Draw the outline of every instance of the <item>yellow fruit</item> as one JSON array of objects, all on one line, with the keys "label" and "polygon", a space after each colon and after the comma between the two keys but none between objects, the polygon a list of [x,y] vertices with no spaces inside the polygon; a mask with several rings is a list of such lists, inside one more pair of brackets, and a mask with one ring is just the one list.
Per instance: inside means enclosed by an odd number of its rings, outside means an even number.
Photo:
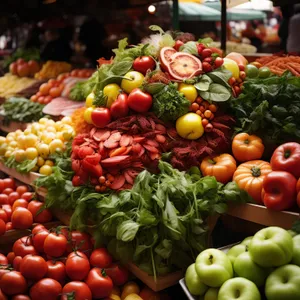
[{"label": "yellow fruit", "polygon": [[44,165],[45,164],[45,160],[40,156],[39,156],[37,161],[37,165],[40,167]]},{"label": "yellow fruit", "polygon": [[23,134],[22,130],[19,129],[15,131],[15,136],[17,137],[21,134]]},{"label": "yellow fruit", "polygon": [[186,139],[195,140],[199,138],[203,135],[204,131],[201,118],[198,114],[194,113],[188,113],[177,119],[176,124],[176,128],[177,132],[181,137]]},{"label": "yellow fruit", "polygon": [[4,144],[0,145],[0,154],[2,157],[5,153],[7,149],[8,145],[9,144],[3,143]]},{"label": "yellow fruit", "polygon": [[56,133],[56,130],[54,126],[47,126],[47,132],[51,132]]},{"label": "yellow fruit", "polygon": [[15,139],[16,137],[16,136],[15,132],[11,132],[7,134],[6,138],[10,138]]},{"label": "yellow fruit", "polygon": [[17,141],[13,140],[15,141],[11,141],[9,144],[10,147],[15,148],[19,145],[18,144]]},{"label": "yellow fruit", "polygon": [[21,149],[25,148],[25,135],[20,135],[17,139],[18,144],[19,148],[23,148]]},{"label": "yellow fruit", "polygon": [[143,300],[138,294],[134,293],[130,294],[127,296],[126,297],[124,300]]},{"label": "yellow fruit", "polygon": [[64,124],[60,121],[57,121],[54,126],[56,130],[57,131],[61,131],[61,129],[62,129]]},{"label": "yellow fruit", "polygon": [[11,154],[14,153],[10,150],[6,150],[5,154],[4,155],[5,158],[8,158],[13,155]]},{"label": "yellow fruit", "polygon": [[63,143],[65,141],[63,136],[63,132],[57,132],[56,135],[56,139],[60,139]]},{"label": "yellow fruit", "polygon": [[85,103],[86,107],[93,107],[93,103],[95,98],[95,94],[92,92],[87,96],[86,101]]},{"label": "yellow fruit", "polygon": [[52,167],[48,165],[43,165],[39,170],[39,172],[40,174],[45,175],[47,176],[52,174]]},{"label": "yellow fruit", "polygon": [[25,147],[27,148],[31,147],[35,147],[37,143],[38,139],[39,138],[35,135],[31,133],[29,133],[29,134],[25,136],[24,143]]},{"label": "yellow fruit", "polygon": [[224,68],[231,72],[233,77],[237,79],[239,78],[240,71],[239,68],[238,64],[233,60],[228,58],[223,58],[224,62],[223,64]]},{"label": "yellow fruit", "polygon": [[103,90],[103,94],[107,97],[107,100],[106,107],[110,108],[112,104],[117,98],[120,93],[121,89],[120,86],[114,83],[113,83],[105,86]]},{"label": "yellow fruit", "polygon": [[33,147],[30,147],[26,149],[25,152],[27,159],[32,160],[38,157],[38,153],[37,149]]},{"label": "yellow fruit", "polygon": [[64,146],[63,142],[59,139],[54,139],[51,143],[50,141],[49,148],[51,154],[52,154],[56,152],[58,150],[62,150]]},{"label": "yellow fruit", "polygon": [[42,143],[38,145],[37,148],[39,155],[44,159],[48,157],[50,152],[49,147],[47,144],[43,143]]},{"label": "yellow fruit", "polygon": [[34,123],[33,125],[32,123],[31,130],[32,133],[37,135],[40,130],[40,124],[36,123]]},{"label": "yellow fruit", "polygon": [[[133,89],[140,87],[143,83],[144,79],[144,75],[142,73],[135,71],[131,71],[127,73],[126,73],[124,77],[126,78],[122,79],[121,86],[122,90],[129,94]],[[129,79],[126,79],[127,78]]]},{"label": "yellow fruit", "polygon": [[65,124],[72,125],[72,121],[71,117],[65,116],[67,117],[65,117],[60,121]]},{"label": "yellow fruit", "polygon": [[91,124],[92,124],[92,122],[91,115],[94,109],[93,107],[88,107],[90,108],[85,109],[84,114],[84,119],[86,123]]},{"label": "yellow fruit", "polygon": [[123,300],[129,295],[132,294],[138,294],[140,293],[140,289],[138,285],[134,282],[129,282],[125,284],[122,291],[121,298]]},{"label": "yellow fruit", "polygon": [[31,171],[32,172],[36,172],[40,169],[39,168],[36,164],[36,167],[35,165]]},{"label": "yellow fruit", "polygon": [[72,129],[68,129],[70,130],[63,131],[62,136],[63,134],[63,138],[65,141],[69,141],[74,135],[74,130]]},{"label": "yellow fruit", "polygon": [[25,160],[27,158],[26,155],[25,151],[21,149],[17,150],[16,149],[15,156],[15,160],[20,163],[21,162]]},{"label": "yellow fruit", "polygon": [[54,167],[54,165],[53,161],[49,160],[46,160],[44,163],[44,164],[52,167],[53,165]]},{"label": "yellow fruit", "polygon": [[195,89],[194,85],[182,83],[180,85],[179,83],[178,91],[181,93],[192,103],[196,100],[198,94],[196,88]]},{"label": "yellow fruit", "polygon": [[28,135],[31,134],[31,130],[32,129],[28,128],[24,130],[24,135]]},{"label": "yellow fruit", "polygon": [[41,118],[40,120],[39,118],[39,123],[45,125],[47,124],[48,120],[47,118]]},{"label": "yellow fruit", "polygon": [[15,138],[11,136],[7,137],[6,138],[6,142],[9,143],[15,140]]},{"label": "yellow fruit", "polygon": [[5,142],[6,144],[6,138],[1,136],[0,137],[0,145],[4,144]]},{"label": "yellow fruit", "polygon": [[41,137],[41,139],[44,143],[49,144],[56,138],[56,134],[52,132],[44,132]]},{"label": "yellow fruit", "polygon": [[55,127],[55,121],[54,121],[51,119],[46,119],[48,120],[46,124],[47,126],[51,126]]},{"label": "yellow fruit", "polygon": [[104,299],[107,300],[121,300],[121,299],[118,295],[112,294],[107,298]]}]

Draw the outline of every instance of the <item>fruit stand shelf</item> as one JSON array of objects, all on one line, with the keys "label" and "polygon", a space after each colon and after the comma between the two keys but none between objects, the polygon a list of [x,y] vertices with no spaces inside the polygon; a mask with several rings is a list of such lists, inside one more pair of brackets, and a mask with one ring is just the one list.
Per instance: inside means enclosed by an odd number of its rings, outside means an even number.
[{"label": "fruit stand shelf", "polygon": [[235,217],[255,223],[267,226],[279,226],[286,229],[290,229],[295,221],[299,219],[299,212],[283,211],[275,211],[268,209],[264,206],[253,204],[240,204],[238,205],[231,205],[227,213],[229,215]]}]

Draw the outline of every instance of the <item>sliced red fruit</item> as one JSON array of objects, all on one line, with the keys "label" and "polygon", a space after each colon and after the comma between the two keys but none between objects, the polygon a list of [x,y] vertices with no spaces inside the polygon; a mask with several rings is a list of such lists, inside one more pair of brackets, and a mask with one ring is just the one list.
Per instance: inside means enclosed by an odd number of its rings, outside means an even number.
[{"label": "sliced red fruit", "polygon": [[181,52],[177,52],[171,56],[171,62],[170,62],[168,67],[168,71],[173,78],[180,80],[188,79],[193,77],[201,73],[202,71],[202,64],[200,60],[196,57],[190,54]]},{"label": "sliced red fruit", "polygon": [[161,66],[164,70],[168,70],[168,66],[171,61],[171,56],[177,52],[174,48],[170,47],[163,47],[160,51],[160,56],[159,58]]}]

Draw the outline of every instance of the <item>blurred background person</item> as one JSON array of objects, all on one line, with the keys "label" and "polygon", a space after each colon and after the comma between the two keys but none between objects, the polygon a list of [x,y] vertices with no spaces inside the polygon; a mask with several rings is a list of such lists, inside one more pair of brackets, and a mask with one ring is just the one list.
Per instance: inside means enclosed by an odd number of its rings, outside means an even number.
[{"label": "blurred background person", "polygon": [[294,8],[294,15],[290,18],[289,25],[289,31],[287,41],[287,52],[290,53],[295,53],[300,54],[300,32],[299,34],[300,26],[300,4],[296,4]]}]

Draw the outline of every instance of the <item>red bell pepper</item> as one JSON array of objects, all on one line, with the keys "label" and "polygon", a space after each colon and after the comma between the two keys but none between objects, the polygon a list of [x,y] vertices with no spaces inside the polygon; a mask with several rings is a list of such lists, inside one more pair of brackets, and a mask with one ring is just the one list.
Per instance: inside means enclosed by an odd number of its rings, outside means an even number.
[{"label": "red bell pepper", "polygon": [[296,177],[296,178],[300,178],[300,143],[291,142],[290,143],[286,143],[278,147],[274,152],[272,156],[271,161],[272,170],[275,171],[285,171],[290,173]]},{"label": "red bell pepper", "polygon": [[263,182],[262,199],[264,204],[267,208],[279,211],[285,210],[291,208],[295,204],[296,196],[296,185],[297,181],[295,177],[291,174],[287,172],[283,171],[273,171],[266,175]]}]

